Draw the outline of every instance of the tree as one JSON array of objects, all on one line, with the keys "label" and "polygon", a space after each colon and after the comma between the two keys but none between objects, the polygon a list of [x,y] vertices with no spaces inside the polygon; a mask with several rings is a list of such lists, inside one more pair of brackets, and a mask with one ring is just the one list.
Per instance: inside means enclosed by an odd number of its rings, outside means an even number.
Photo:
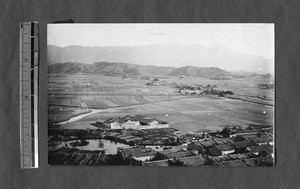
[{"label": "tree", "polygon": [[154,161],[167,159],[169,158],[165,155],[161,153],[156,153],[152,159],[149,161]]},{"label": "tree", "polygon": [[229,95],[233,95],[235,94],[231,91],[226,91],[225,93]]},{"label": "tree", "polygon": [[230,133],[230,128],[229,127],[225,127],[221,132],[221,133],[223,136],[224,137],[229,137]]},{"label": "tree", "polygon": [[176,159],[170,160],[168,160],[168,165],[171,166],[184,166],[184,163],[178,159],[174,158]]}]

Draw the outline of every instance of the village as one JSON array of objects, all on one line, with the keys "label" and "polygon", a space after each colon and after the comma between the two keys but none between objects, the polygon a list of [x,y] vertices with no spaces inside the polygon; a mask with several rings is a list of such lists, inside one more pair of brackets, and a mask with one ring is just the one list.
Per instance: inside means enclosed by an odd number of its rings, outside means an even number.
[{"label": "village", "polygon": [[[156,119],[141,115],[125,115],[121,117],[110,118],[101,122],[97,122],[93,124],[99,129],[75,130],[69,130],[55,129],[49,130],[48,144],[49,146],[49,164],[64,165],[126,165],[149,166],[215,166],[220,167],[265,166],[272,166],[274,157],[273,128],[267,125],[250,125],[246,127],[224,127],[222,131],[216,131],[190,132],[184,133],[176,129],[169,127],[168,123]],[[84,146],[96,140],[100,141],[97,149],[84,149]],[[105,143],[109,143],[110,147],[116,150],[108,152],[105,148]]]},{"label": "village", "polygon": [[[128,165],[151,166],[207,166],[230,167],[255,166],[274,166],[274,150],[273,125],[268,121],[261,119],[256,115],[269,117],[269,110],[272,105],[268,95],[271,91],[273,85],[255,82],[250,85],[255,93],[251,95],[241,93],[242,89],[237,84],[236,88],[226,84],[227,80],[231,82],[242,82],[242,80],[235,81],[224,77],[218,77],[206,79],[188,76],[183,76],[170,78],[164,77],[132,76],[127,75],[120,78],[114,78],[118,83],[126,82],[130,90],[124,88],[109,89],[103,83],[104,89],[99,88],[99,84],[92,80],[88,80],[79,85],[75,85],[73,81],[56,81],[65,87],[70,85],[71,89],[78,93],[76,97],[70,98],[64,94],[59,98],[52,100],[49,109],[53,119],[49,121],[48,132],[49,165]],[[79,117],[83,114],[91,114],[91,119],[68,123],[72,117]],[[123,113],[103,115],[94,113],[93,111],[106,111],[118,111]],[[241,115],[239,122],[234,119],[234,114],[230,113],[233,109]],[[223,120],[224,115],[231,115],[229,123]],[[78,97],[86,90],[89,95],[88,97]],[[244,107],[251,107],[255,108],[249,112]],[[183,120],[194,120],[198,122],[191,123]],[[111,78],[101,77],[103,79],[110,79],[106,82],[112,82]],[[261,88],[257,96],[256,88]],[[126,108],[131,109],[132,112],[126,112]],[[218,80],[217,84],[211,80]],[[133,84],[139,86],[134,89]],[[99,96],[92,96],[95,92]],[[241,107],[242,111],[237,109]]]}]

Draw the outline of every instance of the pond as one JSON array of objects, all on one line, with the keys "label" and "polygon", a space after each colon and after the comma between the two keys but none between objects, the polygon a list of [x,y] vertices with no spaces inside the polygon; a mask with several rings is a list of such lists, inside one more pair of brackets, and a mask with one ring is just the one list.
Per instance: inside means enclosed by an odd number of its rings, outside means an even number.
[{"label": "pond", "polygon": [[68,148],[76,148],[82,150],[104,150],[105,152],[105,154],[117,154],[117,148],[122,147],[129,147],[129,145],[124,144],[108,140],[104,139],[92,139],[88,140],[84,140],[88,142],[88,144],[82,145],[77,145],[75,146],[71,144],[78,143],[76,142],[81,140],[77,140],[69,141],[65,142]]}]

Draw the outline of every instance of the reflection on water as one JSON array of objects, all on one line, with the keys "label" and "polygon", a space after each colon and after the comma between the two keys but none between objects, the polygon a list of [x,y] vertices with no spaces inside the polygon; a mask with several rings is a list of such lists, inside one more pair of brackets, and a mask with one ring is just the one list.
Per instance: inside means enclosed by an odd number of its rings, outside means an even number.
[{"label": "reflection on water", "polygon": [[76,148],[82,150],[105,150],[105,154],[117,154],[117,148],[120,147],[129,147],[129,145],[124,144],[103,139],[91,139],[89,140],[85,140],[89,142],[88,143],[87,145],[83,146],[72,147],[71,143],[74,143],[74,141],[69,141],[64,143],[66,144],[68,148]]}]

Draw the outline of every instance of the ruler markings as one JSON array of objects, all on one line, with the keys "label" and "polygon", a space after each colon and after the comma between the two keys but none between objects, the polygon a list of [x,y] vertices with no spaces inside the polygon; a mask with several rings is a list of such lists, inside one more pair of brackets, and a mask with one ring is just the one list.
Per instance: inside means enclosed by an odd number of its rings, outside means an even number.
[{"label": "ruler markings", "polygon": [[38,51],[39,53],[38,44],[38,22],[25,22],[20,24],[20,141],[21,149],[21,168],[38,168]]}]

